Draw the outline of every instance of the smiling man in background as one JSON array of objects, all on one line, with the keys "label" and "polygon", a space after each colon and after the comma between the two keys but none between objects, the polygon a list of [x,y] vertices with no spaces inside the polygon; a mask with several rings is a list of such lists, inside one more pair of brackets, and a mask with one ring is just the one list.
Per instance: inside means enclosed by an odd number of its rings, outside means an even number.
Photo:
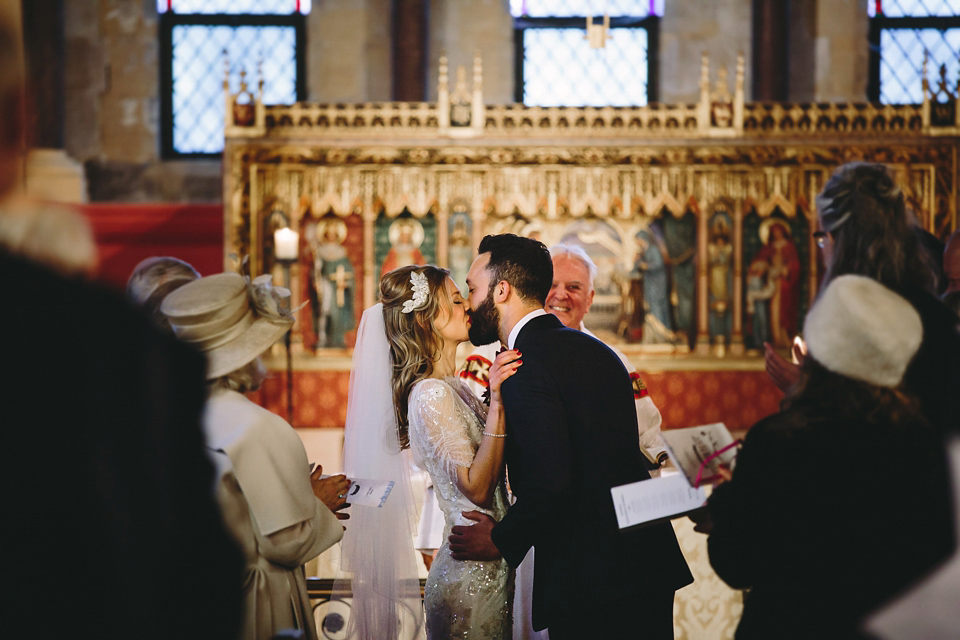
[{"label": "smiling man in background", "polygon": [[[550,248],[554,271],[553,282],[544,307],[545,311],[557,317],[567,328],[576,329],[595,337],[584,325],[583,320],[590,308],[595,296],[594,281],[598,271],[597,266],[581,246],[558,243]],[[662,417],[638,372],[625,354],[608,344],[628,370],[633,384],[633,392],[636,405],[641,449],[651,462],[654,469],[667,461],[666,449],[660,435]],[[486,391],[489,369],[500,345],[496,342],[476,348],[468,357],[458,374],[479,397]]]}]

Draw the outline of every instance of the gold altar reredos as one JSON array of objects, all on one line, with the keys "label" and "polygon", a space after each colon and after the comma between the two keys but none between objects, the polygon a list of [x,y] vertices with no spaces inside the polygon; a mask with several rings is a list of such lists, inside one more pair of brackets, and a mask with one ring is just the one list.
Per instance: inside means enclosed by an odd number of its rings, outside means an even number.
[{"label": "gold altar reredos", "polygon": [[[744,103],[742,58],[730,83],[723,68],[711,79],[706,55],[701,67],[700,100],[695,104],[613,108],[551,108],[483,104],[480,58],[476,58],[469,87],[462,67],[450,84],[445,59],[441,59],[437,103],[415,103],[262,105],[258,91],[242,86],[236,94],[224,82],[228,117],[224,158],[225,254],[250,255],[252,271],[275,270],[268,220],[277,215],[295,229],[305,216],[355,222],[356,311],[375,302],[383,222],[403,218],[430,222],[433,246],[423,254],[442,266],[450,265],[452,220],[459,215],[461,244],[465,227],[473,251],[485,233],[504,231],[537,232],[548,245],[572,234],[590,235],[608,250],[608,289],[597,296],[595,315],[608,314],[604,331],[629,338],[630,283],[644,229],[669,217],[687,222],[691,229],[692,319],[688,345],[701,354],[711,351],[712,276],[710,244],[720,229],[732,246],[729,281],[732,310],[726,336],[728,354],[745,352],[746,278],[751,256],[771,218],[778,218],[792,234],[801,263],[800,314],[814,297],[822,268],[811,232],[816,229],[815,197],[834,167],[855,160],[882,162],[893,168],[921,225],[942,240],[957,227],[959,113],[956,90],[942,78],[935,88],[925,85],[922,105]],[[294,264],[294,298],[306,300],[298,269]]]}]

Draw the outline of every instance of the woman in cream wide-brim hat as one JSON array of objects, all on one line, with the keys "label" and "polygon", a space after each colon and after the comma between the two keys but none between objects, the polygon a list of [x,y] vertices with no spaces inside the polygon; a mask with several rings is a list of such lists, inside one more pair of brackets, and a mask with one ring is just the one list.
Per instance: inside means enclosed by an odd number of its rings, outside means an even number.
[{"label": "woman in cream wide-brim hat", "polygon": [[293,319],[280,300],[290,293],[273,287],[268,275],[250,281],[236,273],[224,273],[197,279],[168,294],[161,307],[178,338],[207,354],[209,391],[203,429],[217,474],[216,493],[226,524],[243,550],[247,562],[245,589],[246,610],[242,638],[250,640],[271,638],[283,629],[302,629],[308,639],[316,638],[316,630],[301,566],[339,540],[343,529],[332,509],[342,509],[349,484],[343,475],[321,480],[319,466],[311,473],[302,441],[286,421],[247,399],[242,393],[257,389],[265,376],[259,356],[293,326]]},{"label": "woman in cream wide-brim hat", "polygon": [[178,338],[204,352],[208,361],[207,379],[212,380],[225,376],[254,361],[286,333],[294,324],[293,317],[279,304],[286,291],[272,287],[269,276],[262,276],[250,283],[238,273],[222,273],[199,279],[169,294],[164,300],[161,308]]}]

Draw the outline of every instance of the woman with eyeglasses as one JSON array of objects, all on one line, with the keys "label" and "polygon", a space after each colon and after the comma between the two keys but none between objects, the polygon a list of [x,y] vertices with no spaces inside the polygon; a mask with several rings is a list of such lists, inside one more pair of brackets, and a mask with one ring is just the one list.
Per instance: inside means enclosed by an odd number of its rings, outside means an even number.
[{"label": "woman with eyeglasses", "polygon": [[[804,326],[809,352],[803,366],[803,378],[783,403],[781,411],[758,422],[747,433],[731,479],[717,487],[708,500],[708,518],[698,517],[699,530],[708,532],[709,559],[718,576],[733,588],[748,589],[735,640],[867,640],[861,628],[865,618],[949,556],[954,546],[948,468],[941,432],[925,420],[915,397],[902,386],[903,378],[924,340],[922,318],[908,301],[869,277],[844,275],[831,280],[807,315]],[[911,466],[901,473],[891,463],[899,453]]]},{"label": "woman with eyeglasses", "polygon": [[[836,277],[849,274],[869,277],[906,298],[920,315],[923,323],[923,341],[905,376],[905,386],[919,396],[924,416],[933,424],[947,430],[960,430],[960,413],[957,406],[960,395],[960,336],[957,319],[936,297],[936,277],[931,262],[918,241],[913,220],[907,210],[904,195],[889,169],[880,163],[850,163],[837,168],[816,200],[820,228],[814,235],[821,250],[826,269],[821,286],[821,291]],[[766,369],[780,389],[786,392],[800,380],[800,367],[785,360],[766,344]],[[802,347],[794,346],[794,354],[802,361]]]}]

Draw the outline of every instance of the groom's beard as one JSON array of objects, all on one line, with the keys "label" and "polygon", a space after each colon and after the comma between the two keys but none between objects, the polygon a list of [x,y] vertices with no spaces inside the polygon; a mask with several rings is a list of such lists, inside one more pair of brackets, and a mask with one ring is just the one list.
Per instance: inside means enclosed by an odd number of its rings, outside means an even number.
[{"label": "groom's beard", "polygon": [[486,298],[478,307],[470,312],[470,325],[468,334],[472,345],[479,346],[489,344],[499,339],[499,330],[500,314],[493,303],[493,288],[491,287]]}]

